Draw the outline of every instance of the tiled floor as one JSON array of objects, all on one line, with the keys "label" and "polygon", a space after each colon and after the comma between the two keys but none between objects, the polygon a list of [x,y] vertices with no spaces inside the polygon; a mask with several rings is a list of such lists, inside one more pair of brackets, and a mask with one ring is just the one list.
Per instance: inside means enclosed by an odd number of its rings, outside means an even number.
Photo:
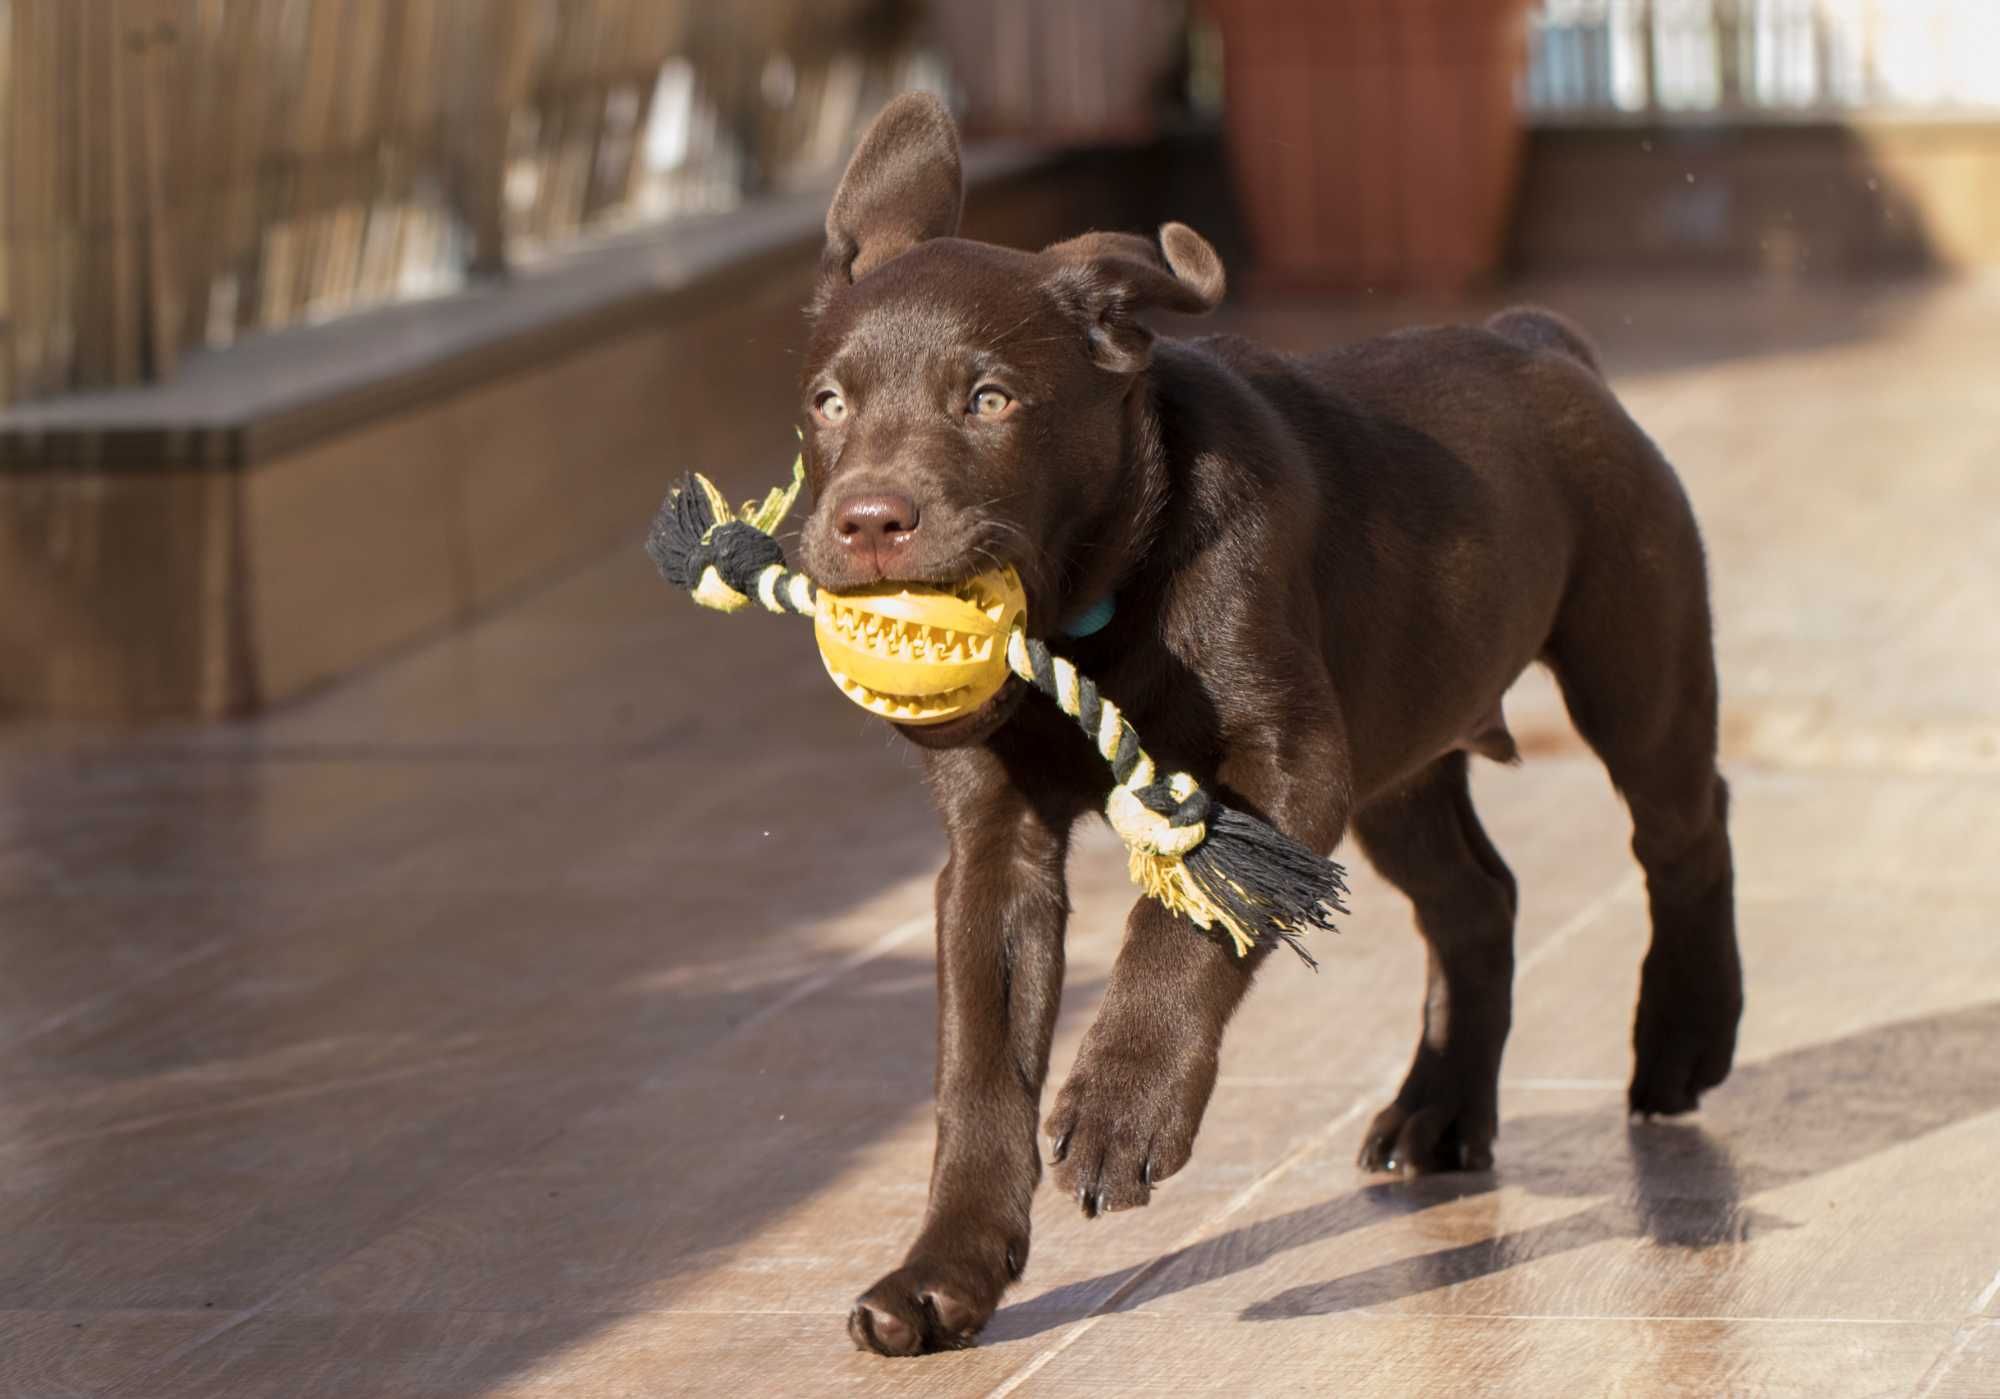
[{"label": "tiled floor", "polygon": [[[1360,1177],[1350,1163],[1361,1122],[1394,1083],[1415,1031],[1421,959],[1401,901],[1365,874],[1319,976],[1274,963],[1239,1019],[1195,1161],[1144,1210],[1091,1222],[1045,1191],[1031,1267],[976,1350],[900,1363],[853,1354],[840,1327],[850,1297],[895,1260],[921,1204],[928,1160],[932,1006],[928,905],[940,845],[909,754],[828,688],[796,626],[698,613],[656,583],[636,549],[286,712],[236,727],[130,736],[0,728],[0,1395],[249,1396],[1291,1393],[2000,1394],[2000,284],[1871,291],[1541,288],[1598,331],[1627,400],[1683,469],[1708,530],[1717,588],[1750,1006],[1736,1076],[1689,1122],[1628,1126],[1619,1107],[1644,909],[1616,801],[1534,676],[1509,709],[1531,760],[1479,774],[1481,809],[1524,888],[1521,971],[1498,1172],[1405,1185]],[[1102,985],[1127,892],[1111,839],[1095,832],[1077,857],[1071,983],[1055,1062],[1061,1076]],[[1270,338],[1304,344],[1395,318],[1281,311],[1238,318]]]}]

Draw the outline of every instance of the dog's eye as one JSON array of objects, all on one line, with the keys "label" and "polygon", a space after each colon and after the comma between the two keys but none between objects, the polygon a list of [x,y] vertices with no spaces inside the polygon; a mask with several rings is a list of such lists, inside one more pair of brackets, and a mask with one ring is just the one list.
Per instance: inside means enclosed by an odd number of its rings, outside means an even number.
[{"label": "dog's eye", "polygon": [[991,420],[996,420],[1005,416],[1015,407],[1016,399],[997,386],[988,384],[981,386],[973,392],[967,411],[970,415]]},{"label": "dog's eye", "polygon": [[840,394],[833,390],[824,390],[813,398],[813,410],[823,421],[831,424],[841,422],[847,414],[847,405]]}]

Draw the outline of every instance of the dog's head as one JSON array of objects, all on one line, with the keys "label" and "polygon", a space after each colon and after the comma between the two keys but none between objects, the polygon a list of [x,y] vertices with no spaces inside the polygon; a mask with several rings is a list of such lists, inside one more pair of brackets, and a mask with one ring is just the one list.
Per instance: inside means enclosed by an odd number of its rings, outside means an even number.
[{"label": "dog's head", "polygon": [[1029,592],[1031,628],[1045,633],[1067,609],[1097,600],[1078,593],[1111,585],[1104,572],[1141,502],[1131,472],[1134,391],[1151,357],[1152,336],[1137,319],[1147,309],[1206,312],[1222,298],[1223,270],[1211,247],[1185,225],[1167,224],[1159,244],[1133,235],[1094,233],[1031,254],[958,238],[962,184],[957,135],[947,111],[935,98],[913,93],[890,103],[861,141],[831,203],[803,379],[806,465],[815,505],[803,528],[802,564],[822,586],[839,591],[892,580],[949,585],[1003,564],[1017,567]]}]

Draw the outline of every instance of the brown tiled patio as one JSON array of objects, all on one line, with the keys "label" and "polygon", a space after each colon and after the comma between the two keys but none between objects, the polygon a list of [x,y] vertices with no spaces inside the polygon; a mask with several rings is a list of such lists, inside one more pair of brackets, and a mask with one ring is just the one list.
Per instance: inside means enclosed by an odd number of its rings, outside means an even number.
[{"label": "brown tiled patio", "polygon": [[[1361,1125],[1399,1076],[1415,1033],[1422,958],[1403,901],[1365,871],[1319,975],[1274,962],[1238,1021],[1194,1162],[1142,1211],[1090,1221],[1045,1189],[1031,1266],[976,1350],[898,1363],[853,1353],[841,1327],[850,1298],[896,1260],[922,1204],[930,1143],[930,883],[942,853],[911,754],[829,688],[796,625],[713,618],[667,592],[635,547],[301,704],[252,722],[126,736],[15,725],[0,744],[0,1395],[234,1396],[1295,1393],[2000,1394],[2000,281],[1873,288],[1683,285],[1531,288],[1593,329],[1629,403],[1682,469],[1707,529],[1716,581],[1749,1004],[1736,1075],[1686,1122],[1628,1125],[1621,1100],[1645,912],[1617,801],[1537,675],[1509,703],[1528,762],[1479,772],[1481,811],[1523,888],[1518,1001],[1497,1173],[1403,1184],[1360,1176],[1351,1163]],[[1104,982],[1128,893],[1112,838],[1094,830],[1080,847],[1058,1083]],[[1301,346],[1411,317],[1392,310],[1235,312],[1239,326]]]}]

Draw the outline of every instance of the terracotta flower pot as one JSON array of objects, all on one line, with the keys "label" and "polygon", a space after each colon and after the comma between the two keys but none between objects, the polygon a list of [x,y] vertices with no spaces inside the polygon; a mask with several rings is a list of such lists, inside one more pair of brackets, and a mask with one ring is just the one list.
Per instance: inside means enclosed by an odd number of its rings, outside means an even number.
[{"label": "terracotta flower pot", "polygon": [[1225,114],[1231,157],[1264,284],[1358,290],[1367,288],[1456,293],[1492,275],[1502,256],[1522,145],[1515,86],[1525,55],[1527,0],[1209,0],[1224,44]]}]

